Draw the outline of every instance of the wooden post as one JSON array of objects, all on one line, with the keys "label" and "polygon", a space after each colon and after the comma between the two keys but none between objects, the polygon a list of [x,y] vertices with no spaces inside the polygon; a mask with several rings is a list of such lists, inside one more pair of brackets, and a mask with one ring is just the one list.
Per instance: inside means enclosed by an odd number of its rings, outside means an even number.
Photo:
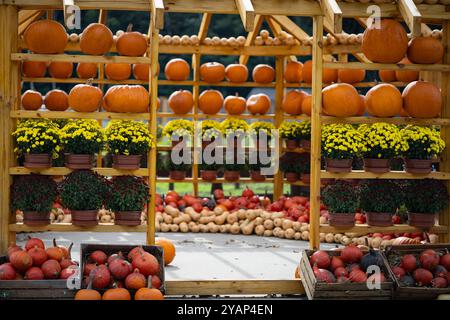
[{"label": "wooden post", "polygon": [[[98,86],[103,93],[104,88],[104,84],[100,81],[103,81],[105,77],[105,64],[101,63],[102,64],[97,64],[98,70],[98,78],[100,82],[99,84]],[[99,16],[98,23],[105,24],[106,24],[108,11],[106,10],[100,10],[99,12]],[[97,157],[97,167],[102,167],[102,165],[103,161],[101,152],[100,151]],[[102,120],[98,120],[98,121],[101,127],[102,125]],[[101,105],[99,111],[101,111],[102,107]]]},{"label": "wooden post", "polygon": [[[276,128],[279,128],[283,120],[283,116],[284,112],[282,109],[282,102],[284,94],[284,57],[276,57],[275,67],[276,71],[275,98],[275,106],[274,110],[275,118],[274,124]],[[283,178],[283,173],[279,168],[274,175],[273,198],[275,200],[282,196],[284,187]],[[279,161],[282,151],[282,140],[279,136],[278,142],[279,150],[277,156]]]},{"label": "wooden post", "polygon": [[323,58],[322,54],[323,20],[323,16],[313,16],[313,38],[312,59],[313,63],[312,82],[312,103],[311,126],[311,170],[310,193],[310,245],[311,249],[320,249],[320,187],[321,143],[321,115],[322,99],[322,76]]},{"label": "wooden post", "polygon": [[198,109],[200,90],[199,84],[200,78],[200,61],[201,57],[200,53],[196,53],[192,55],[193,77],[194,83],[193,87],[194,107],[193,117],[194,133],[192,141],[193,151],[192,175],[193,183],[193,190],[194,196],[198,196],[198,163],[197,144],[197,140],[195,134],[198,128]]}]

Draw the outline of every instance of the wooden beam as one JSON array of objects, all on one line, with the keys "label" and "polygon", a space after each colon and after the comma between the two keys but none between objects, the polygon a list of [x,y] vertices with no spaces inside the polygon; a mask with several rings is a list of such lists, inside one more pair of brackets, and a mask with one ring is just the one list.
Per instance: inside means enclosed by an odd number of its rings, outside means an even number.
[{"label": "wooden beam", "polygon": [[[265,16],[265,20],[266,20],[268,24],[270,29],[275,37],[279,37],[281,33],[283,30],[280,24],[276,21],[270,16]],[[297,59],[295,55],[291,55],[293,56],[289,56],[287,60],[290,61],[297,61]]]},{"label": "wooden beam", "polygon": [[18,27],[18,34],[19,36],[23,34],[23,33],[27,28],[30,24],[37,20],[44,15],[45,12],[43,11],[34,11],[34,15],[30,17],[26,20],[21,23]]},{"label": "wooden beam", "polygon": [[272,19],[279,23],[283,28],[295,38],[300,41],[302,41],[306,40],[309,36],[307,33],[294,22],[289,18],[287,16],[277,15],[272,15],[271,18]]},{"label": "wooden beam", "polygon": [[252,4],[251,0],[235,0],[244,28],[247,32],[249,32],[253,30],[255,21],[255,11]]},{"label": "wooden beam", "polygon": [[331,30],[335,33],[341,33],[342,31],[342,11],[339,6],[335,0],[321,0],[320,2],[322,9],[324,13],[324,23],[330,26]]},{"label": "wooden beam", "polygon": [[202,20],[200,26],[198,34],[198,37],[201,44],[207,36],[210,23],[211,22],[212,14],[208,13],[204,13],[202,16]]},{"label": "wooden beam", "polygon": [[[261,27],[263,20],[263,16],[259,15],[256,15],[255,20],[255,22],[252,30],[248,33],[244,47],[250,47],[253,43]],[[243,54],[239,57],[239,63],[242,64],[247,64],[249,57],[249,55]]]},{"label": "wooden beam", "polygon": [[150,0],[151,4],[151,8],[152,20],[156,29],[160,30],[164,28],[164,13],[165,9],[164,5],[163,0]]},{"label": "wooden beam", "polygon": [[413,0],[398,0],[397,4],[400,12],[414,37],[420,36],[421,28],[421,15],[416,6]]}]

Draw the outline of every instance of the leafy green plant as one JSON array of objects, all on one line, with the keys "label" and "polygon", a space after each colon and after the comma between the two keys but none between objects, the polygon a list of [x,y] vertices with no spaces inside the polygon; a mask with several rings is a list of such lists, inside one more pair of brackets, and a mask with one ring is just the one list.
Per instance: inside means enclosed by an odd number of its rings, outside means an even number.
[{"label": "leafy green plant", "polygon": [[65,153],[78,154],[97,154],[101,149],[105,140],[102,128],[97,120],[89,120],[79,119],[67,123],[60,131],[61,133],[61,141],[64,147]]},{"label": "leafy green plant", "polygon": [[403,203],[403,196],[401,187],[397,182],[385,179],[372,179],[370,180],[365,180],[359,184],[359,195],[360,207],[364,212],[385,213],[394,213]]},{"label": "leafy green plant", "polygon": [[114,211],[112,212],[135,211],[142,211],[149,198],[149,188],[148,186],[141,177],[131,176],[117,176],[112,178],[108,194],[105,205],[107,209]]},{"label": "leafy green plant", "polygon": [[11,189],[11,206],[13,211],[19,210],[24,211],[34,211],[45,214],[50,212],[57,197],[57,185],[53,179],[49,176],[32,174],[31,175],[15,176]]},{"label": "leafy green plant", "polygon": [[298,139],[306,140],[310,140],[311,138],[311,122],[308,120],[304,121],[301,121],[299,124],[299,129],[298,127],[299,132],[299,136]]},{"label": "leafy green plant", "polygon": [[199,170],[206,171],[218,171],[222,166],[219,164],[214,163],[212,164],[201,163],[200,165],[199,163]]},{"label": "leafy green plant", "polygon": [[322,202],[327,206],[328,210],[332,213],[342,213],[355,214],[358,207],[358,194],[353,185],[345,181],[337,180],[337,181],[327,186],[322,190],[321,197]]},{"label": "leafy green plant", "polygon": [[280,167],[281,171],[285,172],[300,173],[301,173],[301,165],[299,161],[300,158],[298,154],[292,153],[285,153],[280,159]]},{"label": "leafy green plant", "polygon": [[416,213],[425,213],[434,214],[439,212],[449,206],[449,196],[447,188],[445,184],[439,180],[431,179],[412,179],[405,182],[404,187],[404,203],[409,212]]},{"label": "leafy green plant", "polygon": [[235,163],[231,164],[224,164],[224,171],[237,171],[241,172],[248,169],[246,168],[248,168],[246,164],[242,164]]},{"label": "leafy green plant", "polygon": [[171,161],[169,161],[168,168],[169,171],[187,171],[191,170],[192,166],[191,164],[182,163],[180,164],[176,164]]}]

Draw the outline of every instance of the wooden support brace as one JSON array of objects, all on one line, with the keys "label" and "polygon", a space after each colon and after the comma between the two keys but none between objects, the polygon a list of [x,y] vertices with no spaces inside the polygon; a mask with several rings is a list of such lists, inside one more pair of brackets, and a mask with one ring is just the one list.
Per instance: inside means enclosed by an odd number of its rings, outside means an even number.
[{"label": "wooden support brace", "polygon": [[305,40],[310,36],[294,22],[289,18],[287,16],[277,15],[272,15],[271,18],[281,25],[283,28],[295,38],[300,41],[303,41]]},{"label": "wooden support brace", "polygon": [[209,27],[212,16],[212,14],[208,13],[204,13],[202,17],[202,19],[199,30],[198,35],[198,36],[200,43],[202,43],[206,37],[208,32]]},{"label": "wooden support brace", "polygon": [[152,18],[152,23],[154,23],[155,29],[156,29],[160,30],[164,28],[164,12],[165,10],[163,0],[151,0],[151,12],[154,18]]},{"label": "wooden support brace", "polygon": [[[274,35],[274,36],[279,37],[281,33],[283,30],[280,24],[276,21],[270,16],[266,16],[265,18],[269,26],[269,27]],[[297,61],[297,60],[296,56],[289,56],[288,59],[288,61]]]},{"label": "wooden support brace", "polygon": [[241,19],[243,23],[244,29],[248,32],[252,31],[254,27],[255,21],[255,12],[251,0],[235,0]]},{"label": "wooden support brace", "polygon": [[325,15],[325,18],[324,23],[330,28],[332,32],[337,33],[341,33],[342,31],[342,18],[343,14],[342,11],[336,1],[337,0],[322,0],[320,1],[322,9]]},{"label": "wooden support brace", "polygon": [[[244,47],[250,47],[256,37],[261,27],[263,20],[263,16],[259,15],[256,15],[255,19],[255,23],[252,30],[248,33]],[[249,57],[248,55],[241,55],[239,59],[239,63],[242,64],[247,64]]]},{"label": "wooden support brace", "polygon": [[413,36],[420,36],[421,28],[421,21],[422,17],[415,4],[413,0],[398,0],[398,8],[405,21],[409,28]]}]

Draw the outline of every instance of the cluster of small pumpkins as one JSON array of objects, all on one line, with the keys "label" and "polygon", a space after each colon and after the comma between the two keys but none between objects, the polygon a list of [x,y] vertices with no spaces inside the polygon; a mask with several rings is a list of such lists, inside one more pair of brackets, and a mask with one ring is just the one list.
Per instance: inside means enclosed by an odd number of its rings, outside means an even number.
[{"label": "cluster of small pumpkins", "polygon": [[274,37],[270,36],[270,32],[264,29],[262,31],[261,29],[259,36],[256,36],[254,41],[254,45],[259,46],[271,46],[286,45],[290,46],[294,45],[298,45],[301,43],[290,34],[285,31],[281,31],[278,35]]},{"label": "cluster of small pumpkins", "polygon": [[[201,44],[200,38],[196,35],[189,36],[185,35],[181,36],[177,35],[169,36],[171,35],[159,35],[159,44],[166,45],[180,45],[187,46],[192,45],[196,46]],[[221,38],[216,36],[214,37],[207,37],[203,40],[202,44],[210,46],[222,46],[241,47],[245,45],[246,38],[243,36],[234,37],[226,38],[225,37]]]}]

